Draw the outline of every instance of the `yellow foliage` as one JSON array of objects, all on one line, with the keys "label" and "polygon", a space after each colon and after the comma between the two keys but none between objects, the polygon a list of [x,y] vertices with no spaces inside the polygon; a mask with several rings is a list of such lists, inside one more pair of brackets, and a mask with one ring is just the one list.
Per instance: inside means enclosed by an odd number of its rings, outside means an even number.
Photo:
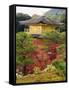
[{"label": "yellow foliage", "polygon": [[37,67],[35,67],[34,72],[34,74],[29,74],[25,76],[24,76],[21,78],[16,80],[17,83],[31,83],[42,82],[46,82],[59,81],[64,81],[65,79],[65,77],[59,74],[55,67],[51,65],[48,65],[46,69],[42,71],[39,71],[41,70]]}]

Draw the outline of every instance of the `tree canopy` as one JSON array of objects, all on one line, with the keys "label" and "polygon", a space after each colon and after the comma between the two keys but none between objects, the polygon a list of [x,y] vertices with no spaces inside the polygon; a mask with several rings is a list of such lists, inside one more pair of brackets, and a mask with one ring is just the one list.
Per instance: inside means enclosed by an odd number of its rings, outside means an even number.
[{"label": "tree canopy", "polygon": [[27,14],[19,13],[17,13],[16,16],[16,32],[24,31],[24,27],[26,27],[21,25],[18,23],[20,21],[27,20],[31,18],[32,17]]}]

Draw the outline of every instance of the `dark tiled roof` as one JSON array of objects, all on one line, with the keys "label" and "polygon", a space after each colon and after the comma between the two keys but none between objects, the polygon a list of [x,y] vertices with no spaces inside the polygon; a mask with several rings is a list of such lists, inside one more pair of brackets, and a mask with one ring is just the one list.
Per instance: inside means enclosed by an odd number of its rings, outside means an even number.
[{"label": "dark tiled roof", "polygon": [[35,17],[28,20],[23,21],[19,21],[19,24],[22,25],[37,24],[40,23],[55,25],[62,25],[64,23],[57,22],[55,19],[55,21],[45,17],[46,16],[38,16],[40,17]]}]

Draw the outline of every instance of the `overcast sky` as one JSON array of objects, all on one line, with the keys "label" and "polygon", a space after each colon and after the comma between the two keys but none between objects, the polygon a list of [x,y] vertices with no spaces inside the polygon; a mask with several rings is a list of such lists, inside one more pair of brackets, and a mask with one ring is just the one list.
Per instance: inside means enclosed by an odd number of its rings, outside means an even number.
[{"label": "overcast sky", "polygon": [[33,7],[35,8],[29,7],[21,7],[17,6],[16,9],[16,13],[20,13],[29,14],[31,16],[35,14],[39,15],[43,15],[43,14],[51,9],[52,8],[37,8]]}]

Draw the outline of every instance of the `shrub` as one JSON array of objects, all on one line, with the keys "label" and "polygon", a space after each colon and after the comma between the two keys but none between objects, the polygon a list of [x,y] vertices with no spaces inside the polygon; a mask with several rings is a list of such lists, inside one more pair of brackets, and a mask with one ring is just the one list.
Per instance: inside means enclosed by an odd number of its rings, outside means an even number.
[{"label": "shrub", "polygon": [[59,74],[66,76],[66,64],[64,60],[58,60],[60,61],[56,60],[52,62],[52,65],[56,67],[56,68],[59,72]]},{"label": "shrub", "polygon": [[34,70],[34,74],[40,74],[40,72],[41,72],[39,67],[34,67],[33,72]]},{"label": "shrub", "polygon": [[56,50],[57,50],[57,54],[62,56],[60,57],[65,59],[66,57],[66,45],[64,44],[62,44],[58,46]]},{"label": "shrub", "polygon": [[45,32],[42,34],[45,39],[49,39],[49,42],[52,42],[50,41],[61,44],[64,43],[65,43],[66,37],[65,32],[52,31],[50,32]]}]

